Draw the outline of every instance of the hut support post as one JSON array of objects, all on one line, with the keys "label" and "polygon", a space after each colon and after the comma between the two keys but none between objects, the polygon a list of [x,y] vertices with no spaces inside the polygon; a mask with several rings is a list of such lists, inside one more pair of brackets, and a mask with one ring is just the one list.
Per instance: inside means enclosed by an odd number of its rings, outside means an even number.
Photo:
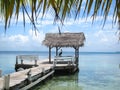
[{"label": "hut support post", "polygon": [[78,67],[79,61],[79,47],[76,47],[75,50],[75,60],[76,58],[75,62],[77,65]]},{"label": "hut support post", "polygon": [[49,63],[51,63],[51,47],[49,47]]},{"label": "hut support post", "polygon": [[77,52],[77,59],[76,57],[77,63],[77,67],[79,64],[79,48],[77,48],[76,52],[77,50],[76,54]]},{"label": "hut support post", "polygon": [[56,47],[56,56],[58,56],[58,47]]}]

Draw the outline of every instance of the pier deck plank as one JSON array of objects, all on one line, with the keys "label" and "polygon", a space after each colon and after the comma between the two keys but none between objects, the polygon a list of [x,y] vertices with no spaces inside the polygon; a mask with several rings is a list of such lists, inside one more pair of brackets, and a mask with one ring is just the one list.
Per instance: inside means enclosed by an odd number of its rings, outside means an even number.
[{"label": "pier deck plank", "polygon": [[[28,78],[27,74],[30,70],[31,71],[30,74],[31,72],[31,77],[33,77],[37,75],[42,73],[43,71],[43,67],[45,72],[46,70],[46,72],[50,70],[51,69],[53,69],[54,65],[55,64],[47,62],[50,60],[45,59],[47,60],[39,60],[38,59],[37,64],[39,66],[28,69],[26,69],[22,71],[16,72],[10,74],[10,82],[9,87],[13,87],[20,84],[26,80]],[[68,67],[75,66],[74,64],[70,64],[70,65],[66,63],[64,64],[60,64],[58,63],[54,66],[56,67],[62,69],[60,68],[64,69],[64,67]],[[29,87],[25,87],[26,88],[28,88],[32,86],[39,81],[40,81],[52,74],[53,74],[53,71],[50,72],[46,74],[48,75],[46,75],[42,77],[37,81],[30,85],[27,86]],[[3,90],[4,82],[4,77],[1,77],[0,80],[0,90]],[[34,64],[34,62],[33,61],[29,61],[29,63],[27,61],[27,64]],[[24,88],[23,86],[23,89],[21,90],[25,89]],[[53,60],[52,61],[53,63]]]},{"label": "pier deck plank", "polygon": [[[10,85],[9,83],[10,87],[16,86],[14,85],[20,84],[20,83],[28,78],[27,74],[29,71],[30,69],[31,71],[31,76],[34,76],[38,74],[42,73],[42,71],[43,67],[45,72],[46,71],[52,68],[53,66],[53,64],[43,64],[44,60],[38,62],[38,67],[35,67],[21,71],[12,73],[10,75]],[[0,80],[0,90],[3,90],[4,84],[3,86],[4,82],[4,77],[1,77]],[[31,61],[30,63],[32,63]],[[45,59],[45,61],[46,61],[46,60]]]}]

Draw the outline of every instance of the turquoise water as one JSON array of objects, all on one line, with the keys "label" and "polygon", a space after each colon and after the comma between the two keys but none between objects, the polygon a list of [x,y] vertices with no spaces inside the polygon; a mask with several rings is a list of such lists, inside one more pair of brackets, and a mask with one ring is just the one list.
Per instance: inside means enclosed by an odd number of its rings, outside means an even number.
[{"label": "turquoise water", "polygon": [[[80,53],[79,67],[80,71],[72,75],[60,76],[54,77],[43,84],[34,88],[34,90],[120,90],[120,57],[120,53],[92,53],[88,52],[90,53]],[[15,60],[16,55],[25,54],[27,54],[34,55],[32,54],[39,55],[42,60],[42,58],[46,58],[48,57],[47,54],[49,53],[45,52],[11,52],[7,53],[5,52],[3,53],[4,52],[0,53],[0,69],[4,70],[3,71],[3,75],[8,74],[12,72],[14,72],[14,68]],[[70,52],[68,53],[64,53],[64,55],[73,55],[72,51],[70,54]],[[54,57],[54,52],[53,55]]]}]

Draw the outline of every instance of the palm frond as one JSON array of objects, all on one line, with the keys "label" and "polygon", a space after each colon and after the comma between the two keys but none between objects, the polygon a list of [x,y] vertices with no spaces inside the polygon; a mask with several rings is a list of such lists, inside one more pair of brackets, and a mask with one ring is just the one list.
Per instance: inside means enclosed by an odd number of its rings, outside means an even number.
[{"label": "palm frond", "polygon": [[[103,25],[105,24],[106,20],[111,8],[114,8],[113,15],[113,20],[115,24],[117,20],[119,23],[120,21],[120,0],[88,0],[84,1],[85,5],[83,7],[83,0],[0,0],[0,16],[1,14],[4,18],[5,26],[5,30],[10,26],[12,15],[13,17],[15,11],[16,21],[18,20],[19,13],[19,11],[20,13],[22,8],[23,18],[23,24],[25,27],[25,13],[28,16],[33,26],[36,27],[35,24],[36,21],[41,11],[42,13],[42,18],[49,9],[52,9],[54,12],[54,19],[59,19],[62,23],[68,17],[73,17],[74,15],[74,18],[78,17],[81,12],[81,7],[84,8],[83,13],[83,15],[87,15],[86,18],[87,16],[92,14],[93,20],[94,21],[99,14],[99,12],[100,12],[104,19]],[[27,9],[29,5],[30,9],[28,12]],[[113,4],[114,7],[111,7],[112,3]],[[28,13],[29,11],[31,14],[31,15]],[[92,9],[92,13],[91,11]],[[76,14],[73,14],[74,13]]]}]

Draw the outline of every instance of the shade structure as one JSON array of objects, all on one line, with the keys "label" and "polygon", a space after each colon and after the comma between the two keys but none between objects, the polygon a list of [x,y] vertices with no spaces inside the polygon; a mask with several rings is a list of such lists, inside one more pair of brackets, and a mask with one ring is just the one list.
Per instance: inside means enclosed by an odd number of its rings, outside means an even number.
[{"label": "shade structure", "polygon": [[80,32],[81,33],[60,33],[62,34],[56,33],[47,33],[45,37],[45,40],[43,40],[43,45],[47,46],[48,47],[79,47],[84,45],[85,38],[84,33]]},{"label": "shade structure", "polygon": [[77,66],[78,66],[79,52],[79,47],[85,46],[84,45],[85,37],[83,32],[79,32],[81,33],[47,33],[45,37],[45,40],[43,40],[43,45],[47,46],[48,48],[49,46],[49,62],[51,62],[51,50],[54,46],[56,49],[56,57],[58,54],[58,46],[59,48],[64,47],[71,47],[75,49],[75,57]]}]

